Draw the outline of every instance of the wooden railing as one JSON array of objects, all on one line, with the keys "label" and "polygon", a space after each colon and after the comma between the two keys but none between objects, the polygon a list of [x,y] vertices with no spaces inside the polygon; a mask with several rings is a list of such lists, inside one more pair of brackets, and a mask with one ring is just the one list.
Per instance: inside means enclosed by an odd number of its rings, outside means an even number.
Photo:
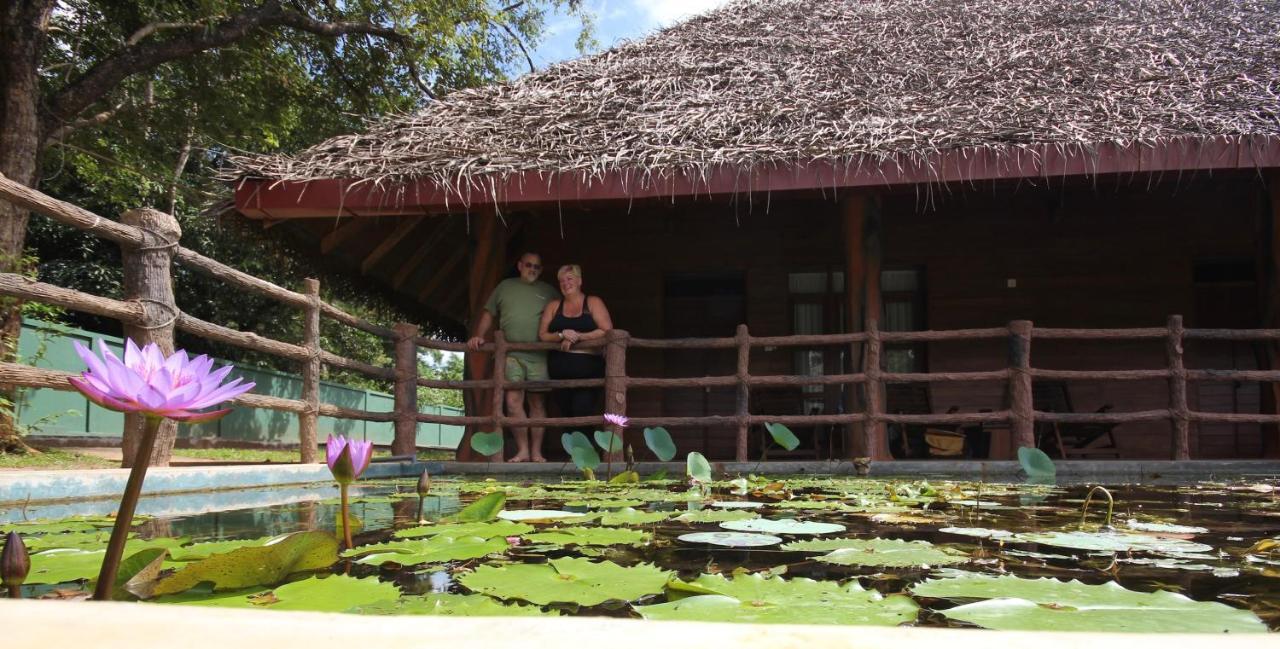
[{"label": "wooden railing", "polygon": [[[747,461],[750,427],[763,423],[852,425],[862,430],[862,452],[887,459],[886,424],[942,425],[1005,422],[1011,429],[1010,447],[1033,446],[1035,422],[1112,424],[1164,420],[1172,422],[1172,458],[1188,459],[1190,422],[1279,423],[1280,415],[1191,411],[1187,399],[1188,381],[1280,381],[1280,370],[1188,370],[1184,362],[1183,343],[1187,340],[1280,341],[1280,330],[1184,329],[1181,316],[1170,316],[1166,327],[1125,329],[1034,328],[1030,321],[1013,321],[1006,327],[941,331],[884,332],[870,319],[862,332],[826,335],[754,336],[741,324],[732,338],[636,339],[618,329],[586,345],[604,349],[605,377],[597,379],[507,382],[503,370],[508,352],[557,348],[554,343],[509,343],[500,331],[481,351],[492,353],[491,379],[433,380],[417,376],[419,348],[466,353],[466,345],[423,337],[415,323],[399,323],[390,328],[371,323],[321,301],[319,281],[305,280],[302,292],[295,292],[234,269],[178,245],[179,228],[172,216],[153,210],[131,210],[121,224],[0,177],[0,198],[122,245],[125,267],[125,300],[110,299],[39,282],[19,275],[0,273],[0,295],[36,301],[116,319],[137,343],[156,342],[170,351],[175,328],[211,340],[288,359],[301,365],[303,385],[301,400],[246,394],[234,400],[235,405],[296,413],[299,418],[302,462],[316,461],[316,418],[322,416],[395,423],[394,453],[413,453],[418,423],[454,424],[496,430],[504,426],[604,426],[603,416],[514,418],[503,415],[503,390],[574,387],[603,387],[606,412],[627,414],[627,395],[631,389],[734,388],[734,413],[693,416],[633,417],[632,430],[653,426],[722,426],[736,428],[735,459]],[[302,343],[281,341],[203,321],[181,311],[173,297],[170,267],[175,260],[238,288],[299,309],[305,315]],[[1168,408],[1133,412],[1081,413],[1038,412],[1033,408],[1032,385],[1035,379],[1067,381],[1168,380]],[[1167,368],[1131,370],[1056,370],[1033,368],[1030,361],[1032,340],[1164,340],[1167,352]],[[934,373],[890,373],[880,369],[884,344],[1007,339],[1008,366],[1000,370]],[[1008,408],[990,413],[898,414],[885,412],[886,384],[911,382],[944,383],[1006,381]],[[751,415],[753,387],[836,385],[858,392],[863,407],[849,413],[802,415]],[[866,369],[852,374],[814,375],[750,375],[752,351],[759,347],[814,347],[846,345]],[[626,363],[629,349],[667,350],[718,349],[736,351],[736,372],[730,375],[680,378],[629,376]],[[319,376],[323,364],[394,382],[395,410],[385,412],[348,409],[319,401]],[[320,320],[323,316],[394,343],[395,367],[379,367],[330,353],[320,345]],[[418,413],[418,386],[487,392],[489,415],[433,415]],[[0,384],[68,390],[67,373],[12,363],[0,363]]]}]

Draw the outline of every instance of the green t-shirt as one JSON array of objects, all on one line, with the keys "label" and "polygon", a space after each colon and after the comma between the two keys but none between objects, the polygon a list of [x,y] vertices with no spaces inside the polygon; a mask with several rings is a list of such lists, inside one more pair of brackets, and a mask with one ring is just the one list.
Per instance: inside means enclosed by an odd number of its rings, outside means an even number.
[{"label": "green t-shirt", "polygon": [[498,318],[500,327],[509,342],[536,342],[538,338],[538,329],[542,313],[547,303],[558,297],[558,292],[550,285],[541,281],[526,283],[519,278],[508,278],[497,285],[485,305],[485,309]]}]

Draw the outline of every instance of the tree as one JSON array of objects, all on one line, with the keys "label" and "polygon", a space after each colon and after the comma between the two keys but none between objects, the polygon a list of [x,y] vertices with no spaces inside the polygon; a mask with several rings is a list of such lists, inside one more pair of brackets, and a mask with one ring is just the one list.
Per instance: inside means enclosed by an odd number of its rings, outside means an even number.
[{"label": "tree", "polygon": [[[526,44],[540,37],[547,11],[554,9],[585,17],[578,0],[515,0],[501,5],[479,0],[240,0],[6,0],[0,20],[0,174],[35,188],[43,181],[69,193],[91,193],[107,205],[193,211],[224,191],[207,173],[229,149],[296,149],[333,134],[358,128],[361,119],[412,109],[449,90],[501,79],[511,61],[527,57]],[[0,200],[0,273],[21,271],[29,213]],[[11,300],[0,305],[0,360],[10,360],[21,328],[20,304]],[[0,416],[0,440],[15,438],[12,421]]]}]

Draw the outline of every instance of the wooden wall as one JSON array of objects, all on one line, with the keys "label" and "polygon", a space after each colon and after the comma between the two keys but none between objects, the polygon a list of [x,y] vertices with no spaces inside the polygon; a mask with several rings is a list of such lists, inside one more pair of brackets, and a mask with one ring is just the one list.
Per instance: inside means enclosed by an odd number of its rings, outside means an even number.
[{"label": "wooden wall", "polygon": [[[998,326],[1018,318],[1053,327],[1142,327],[1163,325],[1168,314],[1184,314],[1188,327],[1223,325],[1203,322],[1215,302],[1192,282],[1196,260],[1255,260],[1260,183],[1248,176],[1151,179],[1140,177],[1034,186],[1028,183],[986,184],[979,187],[893,192],[882,195],[884,268],[917,267],[925,270],[927,326],[933,329]],[[560,263],[581,263],[587,292],[600,295],[612,311],[615,325],[639,337],[668,337],[674,328],[709,335],[732,336],[734,328],[675,300],[664,300],[664,278],[674,274],[741,272],[745,286],[745,320],[754,335],[792,334],[787,273],[844,265],[838,205],[829,197],[775,197],[736,204],[708,199],[600,205],[578,210],[552,208],[533,214],[524,222],[523,247],[542,252],[550,284]],[[1161,367],[1164,361],[1163,343],[1098,345],[1033,342],[1032,363],[1038,367],[1067,369]],[[1071,384],[1070,395],[1078,412],[1113,403],[1117,411],[1167,407],[1165,385],[1160,383]],[[1259,426],[1209,426],[1197,436],[1193,425],[1193,457],[1256,457],[1261,450]],[[658,376],[732,372],[732,355],[677,358],[636,350],[628,358],[629,374]],[[930,371],[1004,368],[1005,344],[936,344],[927,351]],[[936,386],[932,398],[934,410],[1001,408],[1003,385]],[[1169,426],[1130,424],[1117,429],[1124,458],[1169,457]],[[1192,408],[1257,410],[1258,386],[1192,388]],[[1226,349],[1192,345],[1188,349],[1190,367],[1256,367],[1251,348]],[[682,450],[702,450],[715,459],[732,456],[732,430],[673,431]],[[628,399],[632,416],[674,414],[697,399],[636,390]],[[776,350],[753,355],[752,373],[789,373],[793,362],[789,351]],[[788,412],[785,395],[760,395],[753,413]],[[713,414],[732,414],[732,390],[704,399]],[[1230,310],[1238,317],[1256,306],[1256,301]],[[549,435],[549,451],[559,436]]]}]

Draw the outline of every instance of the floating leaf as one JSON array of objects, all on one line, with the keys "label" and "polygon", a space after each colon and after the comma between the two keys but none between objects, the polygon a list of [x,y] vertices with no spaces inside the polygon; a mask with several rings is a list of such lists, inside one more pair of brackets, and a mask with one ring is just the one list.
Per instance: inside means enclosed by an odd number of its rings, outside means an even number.
[{"label": "floating leaf", "polygon": [[1206,533],[1210,530],[1202,527],[1180,525],[1168,523],[1138,521],[1131,518],[1126,521],[1125,526],[1136,531],[1145,532],[1179,534],[1199,534]]},{"label": "floating leaf", "polygon": [[1056,467],[1051,459],[1041,449],[1030,447],[1020,447],[1017,452],[1019,462],[1024,472],[1031,478],[1052,477],[1056,476]]},{"label": "floating leaf", "polygon": [[593,436],[598,446],[607,453],[614,453],[621,452],[623,447],[622,439],[611,431],[596,431]]},{"label": "floating leaf", "polygon": [[347,611],[353,613],[379,615],[429,615],[470,617],[477,616],[558,616],[563,614],[557,610],[545,612],[538,606],[515,604],[503,604],[488,596],[440,593],[402,598],[394,601],[387,601],[355,607]]},{"label": "floating leaf", "polygon": [[814,535],[835,533],[845,531],[845,526],[840,524],[805,521],[798,521],[794,519],[785,519],[777,520],[760,518],[756,519],[724,522],[720,526],[725,529],[748,532],[758,532],[772,534]]},{"label": "floating leaf", "polygon": [[90,550],[67,548],[55,548],[30,555],[31,566],[25,584],[53,584],[79,580],[96,578],[99,573],[106,549]]},{"label": "floating leaf", "polygon": [[500,432],[475,432],[470,439],[470,448],[483,456],[490,457],[502,451],[504,444],[503,434]]},{"label": "floating leaf", "polygon": [[764,503],[748,501],[715,501],[709,504],[712,507],[724,509],[757,509],[763,507]]},{"label": "floating leaf", "polygon": [[231,540],[198,543],[180,547],[170,550],[170,557],[171,561],[185,562],[203,559],[216,554],[223,554],[242,547],[259,547],[264,545],[275,537],[261,537],[253,539]]},{"label": "floating leaf", "polygon": [[735,510],[701,510],[703,511],[687,512],[676,517],[672,520],[688,523],[702,523],[721,522],[743,520],[758,518],[759,514],[751,511]]},{"label": "floating leaf", "polygon": [[127,557],[119,565],[113,591],[113,599],[123,599],[127,593],[142,599],[150,598],[169,551],[165,548],[148,548]]},{"label": "floating leaf", "polygon": [[550,604],[556,602],[573,603],[585,606],[594,606],[609,600],[632,601],[644,596],[661,593],[670,576],[670,572],[659,569],[650,564],[642,564],[632,567],[623,567],[609,561],[597,562],[579,558],[550,559],[546,564],[515,564],[497,567],[485,565],[458,579],[463,585],[474,591],[503,599],[518,599],[538,604]]},{"label": "floating leaf", "polygon": [[641,481],[639,475],[636,471],[623,471],[609,480],[607,484],[614,485],[637,484]]},{"label": "floating leaf", "polygon": [[450,536],[454,537],[471,536],[485,538],[516,536],[535,530],[534,526],[505,520],[465,523],[451,523],[420,526],[396,531],[393,536],[397,538],[418,538],[436,536]]},{"label": "floating leaf", "polygon": [[654,427],[650,428],[645,428],[643,432],[645,441],[647,446],[661,462],[665,462],[670,461],[677,454],[677,449],[669,432],[664,427]]},{"label": "floating leaf", "polygon": [[637,510],[633,508],[625,508],[604,513],[600,518],[600,524],[607,526],[634,525],[642,525],[655,523],[666,520],[673,512],[658,511],[648,512]]},{"label": "floating leaf", "polygon": [[338,540],[327,532],[299,532],[280,537],[269,544],[259,547],[245,547],[196,562],[161,580],[156,586],[155,594],[161,595],[177,593],[193,587],[202,582],[212,582],[215,590],[228,590],[278,583],[292,573],[327,568],[337,560]]},{"label": "floating leaf", "polygon": [[523,537],[532,542],[552,544],[557,546],[580,545],[594,545],[598,546],[615,545],[637,545],[647,542],[652,535],[642,531],[618,528],[596,527],[569,527],[567,528],[552,528],[545,531],[528,534]]},{"label": "floating leaf", "polygon": [[1020,533],[1015,535],[1011,540],[1021,542],[1030,542],[1059,547],[1093,551],[1111,552],[1144,551],[1159,553],[1192,553],[1209,552],[1213,550],[1211,546],[1181,539],[1165,538],[1121,532],[1047,531]]},{"label": "floating leaf", "polygon": [[939,529],[940,532],[980,538],[987,538],[1002,539],[1014,536],[1012,532],[1006,530],[978,528],[946,527]]},{"label": "floating leaf", "polygon": [[781,537],[766,534],[743,532],[699,532],[679,536],[678,540],[689,543],[706,544],[728,547],[762,547],[782,543]]},{"label": "floating leaf", "polygon": [[793,450],[799,446],[800,441],[788,427],[780,423],[766,423],[765,427],[775,442],[784,449],[789,451]]},{"label": "floating leaf", "polygon": [[498,516],[506,502],[506,492],[498,491],[484,496],[468,505],[452,517],[453,521],[465,523],[489,521]]},{"label": "floating leaf", "polygon": [[355,578],[344,575],[330,575],[323,577],[312,577],[280,586],[273,591],[275,602],[263,607],[275,610],[289,610],[339,612],[355,607],[396,598],[401,594],[394,584],[381,582],[376,578]]},{"label": "floating leaf", "polygon": [[342,556],[360,556],[358,563],[376,565],[389,561],[404,565],[411,565],[425,563],[435,563],[484,557],[491,554],[505,551],[510,546],[504,537],[489,538],[461,536],[440,535],[424,539],[404,540],[375,545],[363,546],[344,552]]},{"label": "floating leaf", "polygon": [[688,476],[697,481],[706,484],[711,482],[711,466],[703,455],[698,452],[690,452],[687,457],[686,468]]},{"label": "floating leaf", "polygon": [[578,469],[582,471],[590,471],[598,467],[601,463],[600,457],[591,442],[580,430],[569,433],[564,433],[561,438],[563,446]]},{"label": "floating leaf", "polygon": [[1064,582],[1049,578],[1032,579],[965,573],[960,576],[922,582],[911,588],[917,596],[945,598],[996,598],[939,611],[947,617],[998,630],[1061,630],[1111,632],[1266,632],[1266,625],[1251,612],[1216,602],[1197,602],[1179,594],[1162,591],[1143,593],[1129,590],[1112,581],[1099,585],[1087,585],[1075,580]]},{"label": "floating leaf", "polygon": [[498,514],[498,517],[504,520],[513,521],[539,523],[586,516],[579,512],[572,512],[556,510],[504,510]]},{"label": "floating leaf", "polygon": [[798,578],[786,580],[776,576],[766,578],[760,573],[738,575],[730,581],[721,575],[703,575],[693,582],[670,582],[669,589],[698,594],[663,604],[634,607],[645,619],[759,623],[877,625],[894,626],[917,619],[919,607],[911,598],[901,595],[884,597],[874,590],[866,591],[854,580],[843,586],[833,582]]},{"label": "floating leaf", "polygon": [[816,558],[819,561],[841,565],[857,565],[895,567],[934,566],[961,563],[968,560],[967,555],[945,550],[925,541],[905,541],[897,539],[845,539],[813,540],[792,542],[783,546],[783,550],[800,551],[831,551],[827,554]]}]

